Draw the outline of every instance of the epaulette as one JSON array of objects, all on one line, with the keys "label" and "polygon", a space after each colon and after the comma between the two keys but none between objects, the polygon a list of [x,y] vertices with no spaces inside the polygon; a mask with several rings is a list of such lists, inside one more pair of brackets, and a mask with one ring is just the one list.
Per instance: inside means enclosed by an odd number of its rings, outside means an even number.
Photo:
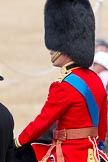
[{"label": "epaulette", "polygon": [[71,73],[71,70],[68,70],[68,71],[62,74],[60,74],[62,75],[58,77],[56,81],[57,82],[61,83],[64,79],[65,78]]}]

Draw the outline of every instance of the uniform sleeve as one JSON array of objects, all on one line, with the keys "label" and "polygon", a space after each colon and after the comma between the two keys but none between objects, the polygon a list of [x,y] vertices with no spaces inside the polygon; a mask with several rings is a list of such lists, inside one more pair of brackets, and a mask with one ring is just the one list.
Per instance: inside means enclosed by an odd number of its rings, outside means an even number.
[{"label": "uniform sleeve", "polygon": [[98,129],[99,135],[99,139],[104,142],[105,140],[106,135],[107,131],[107,99],[106,94],[103,98],[103,100],[100,112],[99,125]]},{"label": "uniform sleeve", "polygon": [[43,134],[55,121],[59,119],[68,108],[70,104],[68,97],[68,96],[61,85],[61,83],[54,82],[50,87],[49,94],[46,102],[42,109],[40,114],[33,120],[35,121],[30,122],[27,126],[20,134],[18,137],[18,141],[20,145],[27,144],[25,143],[31,142],[35,140]]}]

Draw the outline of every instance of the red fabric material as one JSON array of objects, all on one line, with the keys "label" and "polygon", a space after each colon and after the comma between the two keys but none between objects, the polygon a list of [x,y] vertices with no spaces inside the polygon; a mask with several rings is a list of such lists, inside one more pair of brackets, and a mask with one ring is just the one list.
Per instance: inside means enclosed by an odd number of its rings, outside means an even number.
[{"label": "red fabric material", "polygon": [[[28,125],[20,134],[18,138],[21,145],[25,144],[31,141],[35,140],[41,135],[56,121],[58,121],[57,124],[57,129],[61,129],[80,128],[89,127],[93,126],[92,123],[85,99],[83,97],[76,89],[67,83],[63,81],[62,83],[56,82],[52,83],[50,87],[48,97],[46,102],[42,109],[40,114],[31,122]],[[97,104],[99,107],[99,125],[98,127],[99,137],[103,142],[105,139],[107,128],[107,107],[106,92],[104,88],[101,80],[95,73],[90,70],[81,68],[79,68],[77,69],[72,70],[72,73],[74,73],[82,78],[87,84],[91,90],[96,100]],[[64,155],[66,161],[71,161],[70,159],[75,159],[72,161],[76,162],[86,162],[87,152],[88,148],[92,148],[92,146],[88,139],[81,139],[83,140],[77,139],[79,140],[69,140],[65,141],[62,145],[62,148]]]},{"label": "red fabric material", "polygon": [[51,145],[44,144],[38,143],[32,143],[32,147],[36,155],[37,160],[39,161],[43,158],[50,147]]}]

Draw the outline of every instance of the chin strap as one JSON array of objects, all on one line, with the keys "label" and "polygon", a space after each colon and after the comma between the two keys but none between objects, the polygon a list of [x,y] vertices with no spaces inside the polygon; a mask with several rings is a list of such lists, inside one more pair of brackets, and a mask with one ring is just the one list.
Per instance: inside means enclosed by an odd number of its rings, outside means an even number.
[{"label": "chin strap", "polygon": [[57,51],[53,57],[52,56],[51,62],[54,63],[58,58],[61,54],[62,53]]}]

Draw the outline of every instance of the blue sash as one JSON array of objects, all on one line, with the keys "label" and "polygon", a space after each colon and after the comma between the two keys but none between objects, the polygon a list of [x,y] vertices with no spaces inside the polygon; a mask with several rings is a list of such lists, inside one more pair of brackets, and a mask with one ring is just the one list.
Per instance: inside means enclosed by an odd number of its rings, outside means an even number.
[{"label": "blue sash", "polygon": [[88,106],[89,111],[92,121],[92,122],[95,127],[98,126],[99,120],[99,113],[97,104],[94,98],[94,96],[93,96],[91,91],[87,85],[84,81],[85,80],[83,80],[78,76],[74,74],[72,74],[68,75],[65,79],[64,77],[64,81],[69,83],[70,84],[75,88],[82,94],[85,99]]}]

